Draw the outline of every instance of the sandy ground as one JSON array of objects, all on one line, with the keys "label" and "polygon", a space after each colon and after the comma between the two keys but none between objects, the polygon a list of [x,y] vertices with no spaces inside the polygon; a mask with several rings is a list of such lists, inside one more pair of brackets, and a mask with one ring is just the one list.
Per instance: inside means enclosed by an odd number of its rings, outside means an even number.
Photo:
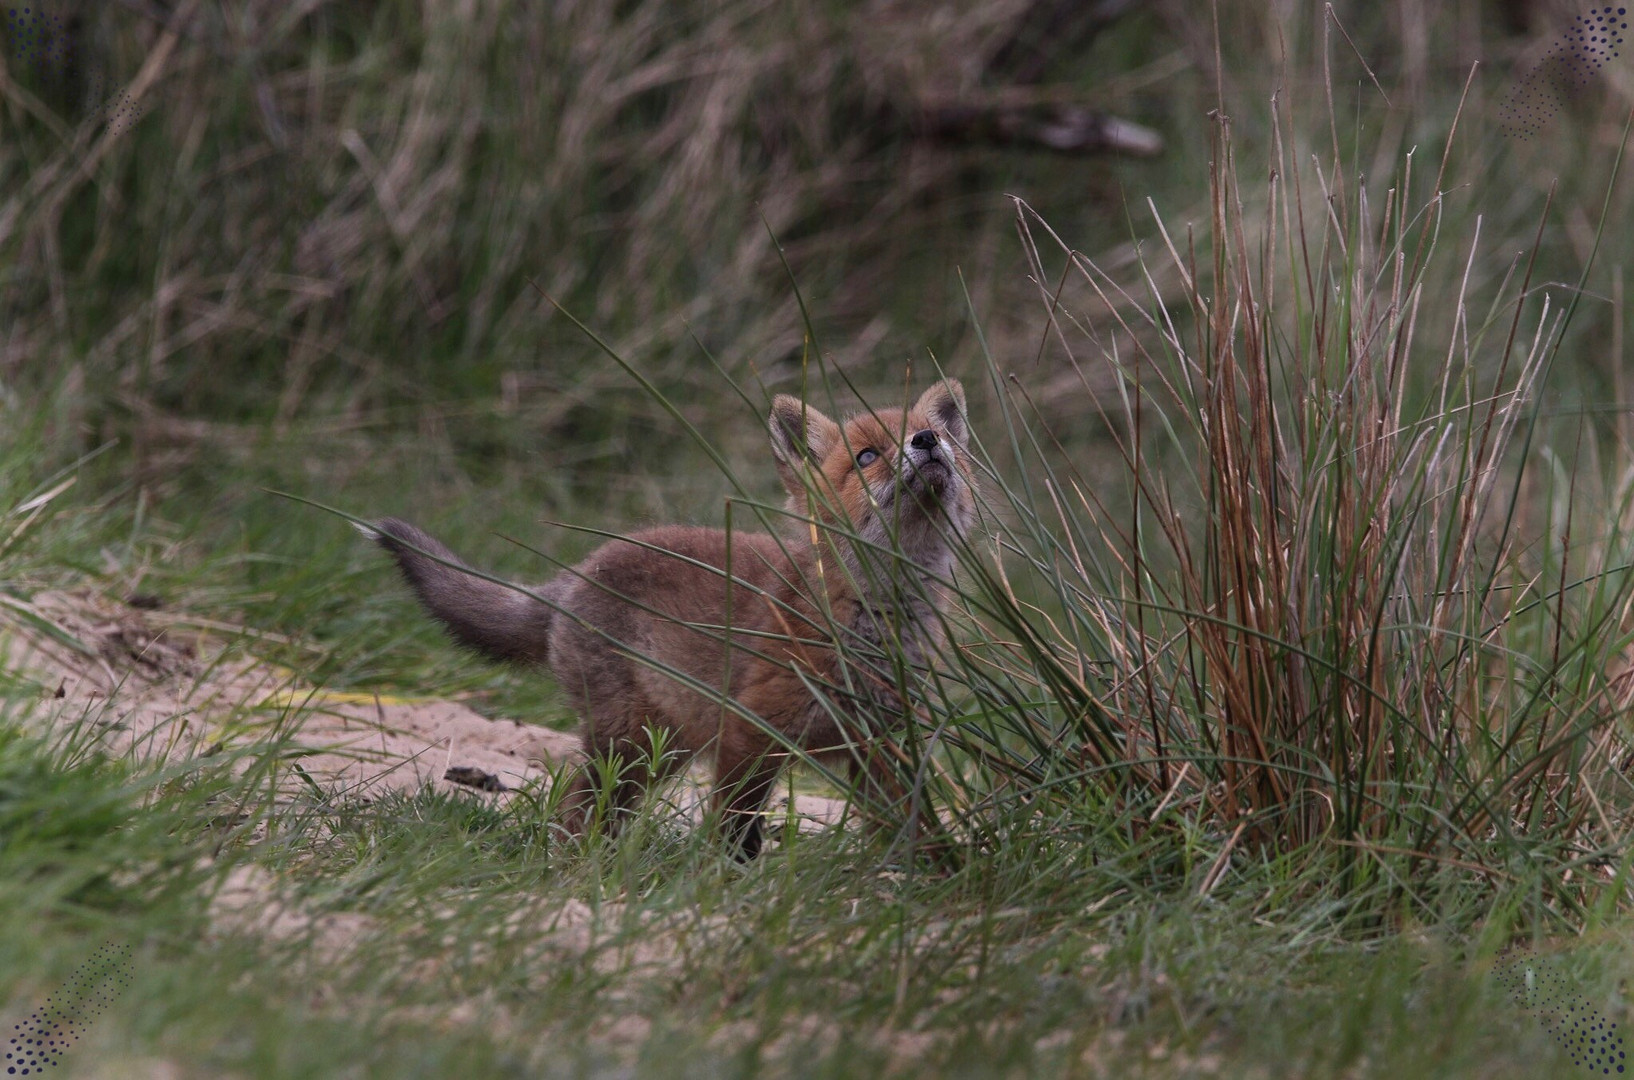
[{"label": "sandy ground", "polygon": [[[131,605],[88,589],[41,592],[25,603],[0,595],[0,666],[36,687],[44,706],[32,712],[31,721],[50,727],[77,725],[115,752],[175,762],[235,745],[285,739],[279,783],[288,794],[310,794],[313,784],[337,797],[366,798],[385,790],[412,791],[428,785],[500,801],[521,787],[548,784],[549,774],[578,755],[577,736],[514,719],[489,719],[456,701],[328,691],[254,655],[256,633],[180,613]],[[798,795],[794,810],[808,828],[820,828],[839,820],[845,804],[819,795]],[[699,775],[685,780],[678,802],[696,815],[703,791]]]},{"label": "sandy ground", "polygon": [[[548,771],[577,756],[577,736],[514,719],[488,719],[459,702],[428,698],[333,692],[307,683],[300,675],[254,656],[255,633],[174,612],[139,608],[84,589],[38,593],[27,604],[0,596],[0,666],[36,686],[46,707],[35,710],[36,720],[52,727],[75,723],[97,735],[110,751],[179,760],[238,743],[283,735],[292,741],[290,757],[325,791],[364,798],[384,790],[417,790],[427,784],[497,799],[524,786],[548,783]],[[837,821],[844,804],[832,798],[798,795],[796,812],[814,828]],[[288,783],[311,787],[292,771]]]},{"label": "sandy ground", "polygon": [[85,590],[39,593],[29,602],[37,621],[14,608],[0,610],[14,617],[0,634],[0,656],[8,669],[38,684],[50,707],[35,712],[51,724],[81,721],[113,750],[177,760],[245,739],[266,739],[285,732],[303,752],[298,763],[325,790],[366,796],[384,789],[414,790],[426,784],[496,795],[544,779],[543,765],[571,756],[577,744],[574,735],[516,721],[491,721],[458,702],[325,692],[285,669],[258,660],[244,644],[199,627],[199,621],[161,611],[146,611]]}]

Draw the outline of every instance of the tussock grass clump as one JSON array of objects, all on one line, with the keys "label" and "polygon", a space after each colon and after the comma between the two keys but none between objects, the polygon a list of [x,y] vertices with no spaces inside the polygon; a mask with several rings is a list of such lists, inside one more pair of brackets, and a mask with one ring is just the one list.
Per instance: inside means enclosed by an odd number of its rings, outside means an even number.
[{"label": "tussock grass clump", "polygon": [[[1062,455],[1020,380],[994,384],[1007,401],[1005,438],[1020,465],[1018,479],[989,483],[994,550],[969,550],[962,594],[979,640],[953,654],[940,731],[957,764],[943,794],[975,837],[1001,845],[1020,830],[1102,812],[1125,814],[1132,835],[1168,826],[1213,836],[1201,890],[1216,886],[1234,853],[1330,852],[1344,891],[1377,884],[1431,906],[1425,879],[1446,872],[1488,884],[1534,881],[1549,909],[1578,916],[1594,898],[1621,899],[1631,791],[1623,773],[1630,574],[1626,476],[1595,485],[1559,463],[1538,398],[1578,291],[1538,286],[1524,253],[1489,297],[1468,290],[1480,238],[1443,235],[1443,181],[1403,155],[1382,196],[1337,153],[1326,166],[1278,140],[1263,194],[1242,190],[1228,122],[1222,116],[1214,148],[1209,219],[1197,233],[1157,220],[1162,258],[1186,283],[1181,310],[1141,309],[1138,289],[1068,248],[1062,283],[1050,287],[1037,236],[1061,243],[1020,203],[1021,230],[1051,301],[1051,329],[1077,365],[1112,364],[1123,380],[1109,417],[1123,474],[1118,484]],[[1058,302],[1070,278],[1099,303],[1083,315]],[[1119,334],[1093,332],[1104,311]]]}]

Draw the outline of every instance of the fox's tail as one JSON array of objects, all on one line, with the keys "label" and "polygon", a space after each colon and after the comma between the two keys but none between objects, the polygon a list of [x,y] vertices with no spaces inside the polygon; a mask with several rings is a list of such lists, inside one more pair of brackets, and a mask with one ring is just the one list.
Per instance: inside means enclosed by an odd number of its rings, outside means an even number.
[{"label": "fox's tail", "polygon": [[[444,626],[456,641],[494,660],[546,664],[551,626],[555,612],[551,607],[519,592],[476,575],[442,543],[409,523],[389,517],[361,530],[390,553],[425,609]],[[539,594],[553,600],[553,591],[548,584]]]}]

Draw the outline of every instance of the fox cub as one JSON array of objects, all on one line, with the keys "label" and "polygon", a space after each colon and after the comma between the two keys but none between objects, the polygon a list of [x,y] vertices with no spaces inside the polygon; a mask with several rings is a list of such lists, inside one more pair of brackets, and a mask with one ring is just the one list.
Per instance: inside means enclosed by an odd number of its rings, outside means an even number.
[{"label": "fox cub", "polygon": [[[770,415],[771,444],[793,522],[785,537],[684,526],[658,527],[606,543],[577,566],[526,594],[470,574],[445,546],[406,522],[386,518],[366,532],[390,553],[423,606],[461,643],[491,658],[544,665],[577,705],[587,759],[562,802],[562,824],[576,836],[591,827],[597,800],[597,759],[620,758],[625,765],[609,795],[608,827],[654,782],[648,729],[667,731],[663,767],[674,768],[696,754],[714,755],[714,806],[723,832],[741,858],[753,858],[761,848],[760,811],[792,744],[826,760],[844,760],[875,797],[899,804],[907,798],[894,767],[872,748],[869,732],[904,713],[880,646],[887,641],[911,663],[920,664],[942,639],[937,580],[951,576],[955,546],[975,516],[964,390],[951,378],[933,385],[909,409],[890,409],[849,417],[843,427],[794,397],[778,395]],[[723,701],[722,686],[726,697],[763,721],[764,729]]]}]

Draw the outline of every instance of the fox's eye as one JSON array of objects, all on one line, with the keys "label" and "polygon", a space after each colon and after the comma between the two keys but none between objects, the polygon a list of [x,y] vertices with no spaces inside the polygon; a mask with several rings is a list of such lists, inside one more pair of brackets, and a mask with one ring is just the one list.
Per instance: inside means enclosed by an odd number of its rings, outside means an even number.
[{"label": "fox's eye", "polygon": [[878,459],[879,455],[874,449],[869,448],[861,451],[856,455],[856,462],[859,467],[865,467],[871,464]]}]

